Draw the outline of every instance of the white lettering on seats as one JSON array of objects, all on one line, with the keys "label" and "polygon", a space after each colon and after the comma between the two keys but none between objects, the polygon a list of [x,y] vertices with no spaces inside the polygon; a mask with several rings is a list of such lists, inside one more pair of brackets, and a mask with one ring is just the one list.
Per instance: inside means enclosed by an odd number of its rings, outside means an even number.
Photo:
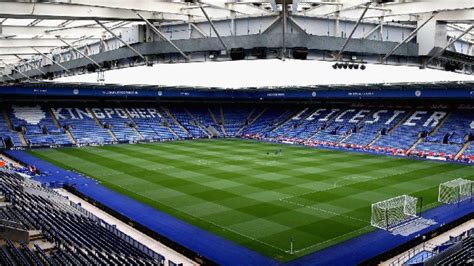
[{"label": "white lettering on seats", "polygon": [[385,113],[389,112],[387,111],[389,110],[380,110],[376,112],[372,115],[373,120],[368,120],[364,122],[368,124],[373,124],[379,121],[380,119],[380,114]]},{"label": "white lettering on seats", "polygon": [[423,115],[427,113],[427,111],[415,111],[405,122],[403,125],[408,126],[416,126],[417,121],[421,120],[422,118],[423,117],[419,115]]},{"label": "white lettering on seats", "polygon": [[370,110],[361,110],[353,116],[349,121],[351,123],[356,123],[360,122],[363,118],[365,118],[368,113],[370,113]]},{"label": "white lettering on seats", "polygon": [[348,113],[356,112],[355,111],[355,109],[348,109],[344,111],[335,119],[335,122],[340,122],[338,123],[345,121],[341,118]]},{"label": "white lettering on seats", "polygon": [[311,114],[311,115],[306,118],[306,120],[311,121],[312,119],[313,121],[315,116],[319,116],[321,112],[325,111],[327,109],[317,109],[316,111]]},{"label": "white lettering on seats", "polygon": [[446,115],[446,112],[442,111],[435,111],[423,125],[425,127],[429,126],[432,127],[436,127],[440,122]]}]

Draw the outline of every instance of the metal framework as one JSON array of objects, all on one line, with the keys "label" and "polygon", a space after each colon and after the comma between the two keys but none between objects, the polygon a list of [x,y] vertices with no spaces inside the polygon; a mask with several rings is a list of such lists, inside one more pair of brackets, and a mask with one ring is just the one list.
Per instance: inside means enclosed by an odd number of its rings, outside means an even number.
[{"label": "metal framework", "polygon": [[[234,48],[243,48],[247,59],[262,58],[286,58],[292,54],[286,51],[299,47],[307,48],[309,60],[333,60],[348,61],[355,60],[378,64],[407,65],[449,70],[472,75],[474,56],[474,2],[470,0],[395,0],[391,1],[377,0],[228,0],[224,1],[147,0],[134,1],[116,0],[87,0],[11,1],[0,1],[0,63],[0,82],[14,82],[79,74],[87,72],[87,65],[92,64],[100,68],[105,64],[111,68],[153,63],[198,62],[213,60],[223,61],[232,59],[229,53],[215,53],[222,50],[229,51]],[[266,52],[256,56],[251,52],[256,48]]]}]

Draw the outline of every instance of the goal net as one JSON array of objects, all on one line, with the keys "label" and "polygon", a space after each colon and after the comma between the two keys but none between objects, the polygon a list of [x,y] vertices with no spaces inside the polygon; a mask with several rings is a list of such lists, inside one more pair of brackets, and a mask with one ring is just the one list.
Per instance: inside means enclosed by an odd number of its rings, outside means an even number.
[{"label": "goal net", "polygon": [[442,203],[449,204],[455,204],[470,198],[473,196],[473,188],[474,182],[466,179],[459,178],[440,184],[439,187],[438,201]]},{"label": "goal net", "polygon": [[396,197],[392,198],[372,204],[371,225],[382,229],[387,230],[394,226],[399,225],[415,217],[416,217],[417,199],[418,198],[406,195]]}]

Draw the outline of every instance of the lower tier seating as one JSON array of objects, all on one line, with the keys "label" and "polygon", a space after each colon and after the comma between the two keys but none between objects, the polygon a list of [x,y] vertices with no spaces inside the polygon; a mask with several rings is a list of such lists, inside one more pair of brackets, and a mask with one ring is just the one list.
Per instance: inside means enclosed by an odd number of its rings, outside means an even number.
[{"label": "lower tier seating", "polygon": [[0,116],[0,148],[35,146],[107,144],[115,142],[142,141],[160,141],[193,138],[226,137],[241,137],[277,141],[295,142],[315,146],[327,146],[404,155],[439,157],[451,160],[457,159],[468,162],[474,162],[474,147],[468,144],[474,140],[474,112],[464,106],[440,109],[407,105],[403,106],[387,106],[383,103],[377,104],[314,104],[310,105],[274,104],[203,104],[169,103],[165,105],[146,105],[127,107],[90,107],[24,106],[14,106],[3,109],[3,116]]},{"label": "lower tier seating", "polygon": [[54,191],[43,187],[26,177],[13,172],[0,171],[0,193],[6,201],[0,206],[0,226],[14,226],[20,230],[39,232],[43,245],[47,243],[47,250],[42,248],[32,240],[27,244],[21,241],[16,243],[6,238],[6,244],[0,247],[0,265],[163,265],[165,260],[163,256],[154,252],[140,244],[132,243],[131,239],[123,234],[118,234],[115,228],[59,195]]}]

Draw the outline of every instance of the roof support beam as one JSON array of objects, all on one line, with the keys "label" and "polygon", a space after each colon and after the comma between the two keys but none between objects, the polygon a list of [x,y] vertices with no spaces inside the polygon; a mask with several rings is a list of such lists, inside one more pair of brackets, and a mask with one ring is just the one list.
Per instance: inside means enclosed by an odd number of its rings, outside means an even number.
[{"label": "roof support beam", "polygon": [[377,24],[377,26],[376,26],[368,32],[362,37],[362,39],[366,39],[381,27],[381,24]]},{"label": "roof support beam", "polygon": [[404,39],[391,50],[384,56],[382,60],[384,61],[397,50],[404,44],[408,42],[415,36],[418,31],[422,28],[431,20],[436,16],[437,12],[433,12],[433,14],[426,20],[414,30]]},{"label": "roof support beam", "polygon": [[33,47],[30,47],[38,53],[42,55],[44,57],[48,59],[54,64],[55,64],[67,72],[71,72],[68,69],[61,64],[56,61],[51,57],[45,54]]},{"label": "roof support beam", "polygon": [[271,30],[271,29],[281,21],[281,17],[280,15],[276,17],[275,18],[267,27],[265,27],[260,33],[260,34],[264,34]]},{"label": "roof support beam", "polygon": [[100,64],[99,64],[94,60],[84,53],[67,42],[62,39],[58,36],[57,38],[63,43],[65,44],[72,49],[87,59],[95,65],[100,69],[102,68]]},{"label": "roof support beam", "polygon": [[207,38],[208,36],[200,27],[193,23],[190,23],[191,27],[195,29],[198,32],[204,37]]},{"label": "roof support beam", "polygon": [[284,61],[287,56],[286,40],[287,22],[287,7],[286,0],[282,0],[282,14],[283,18],[282,29],[282,46],[281,57],[283,61]]},{"label": "roof support beam", "polygon": [[111,30],[104,25],[104,24],[97,20],[96,19],[97,24],[98,24],[108,32],[115,38],[120,41],[120,42],[126,46],[141,58],[146,61],[146,58],[139,52],[134,48],[131,46],[117,35]]},{"label": "roof support beam", "polygon": [[365,4],[365,8],[361,15],[352,29],[349,35],[345,41],[342,47],[338,53],[336,57],[337,60],[339,60],[347,45],[352,38],[353,35],[355,31],[363,19],[371,4],[371,2],[369,2]]},{"label": "roof support beam", "polygon": [[223,41],[221,37],[214,24],[203,7],[201,3],[198,3],[199,7],[207,20],[209,23],[214,32],[219,40],[221,44],[226,51],[228,51],[228,49],[224,42]]},{"label": "roof support beam", "polygon": [[433,60],[443,54],[444,51],[462,37],[474,28],[474,25],[472,25],[469,27],[464,31],[456,37],[451,40],[447,43],[447,45],[437,52],[425,62],[423,66],[425,67]]},{"label": "roof support beam", "polygon": [[178,47],[177,47],[175,43],[174,43],[166,36],[160,31],[156,27],[156,26],[149,21],[138,12],[136,12],[137,16],[139,16],[155,33],[167,42],[177,51],[188,61],[189,61],[189,57]]}]

